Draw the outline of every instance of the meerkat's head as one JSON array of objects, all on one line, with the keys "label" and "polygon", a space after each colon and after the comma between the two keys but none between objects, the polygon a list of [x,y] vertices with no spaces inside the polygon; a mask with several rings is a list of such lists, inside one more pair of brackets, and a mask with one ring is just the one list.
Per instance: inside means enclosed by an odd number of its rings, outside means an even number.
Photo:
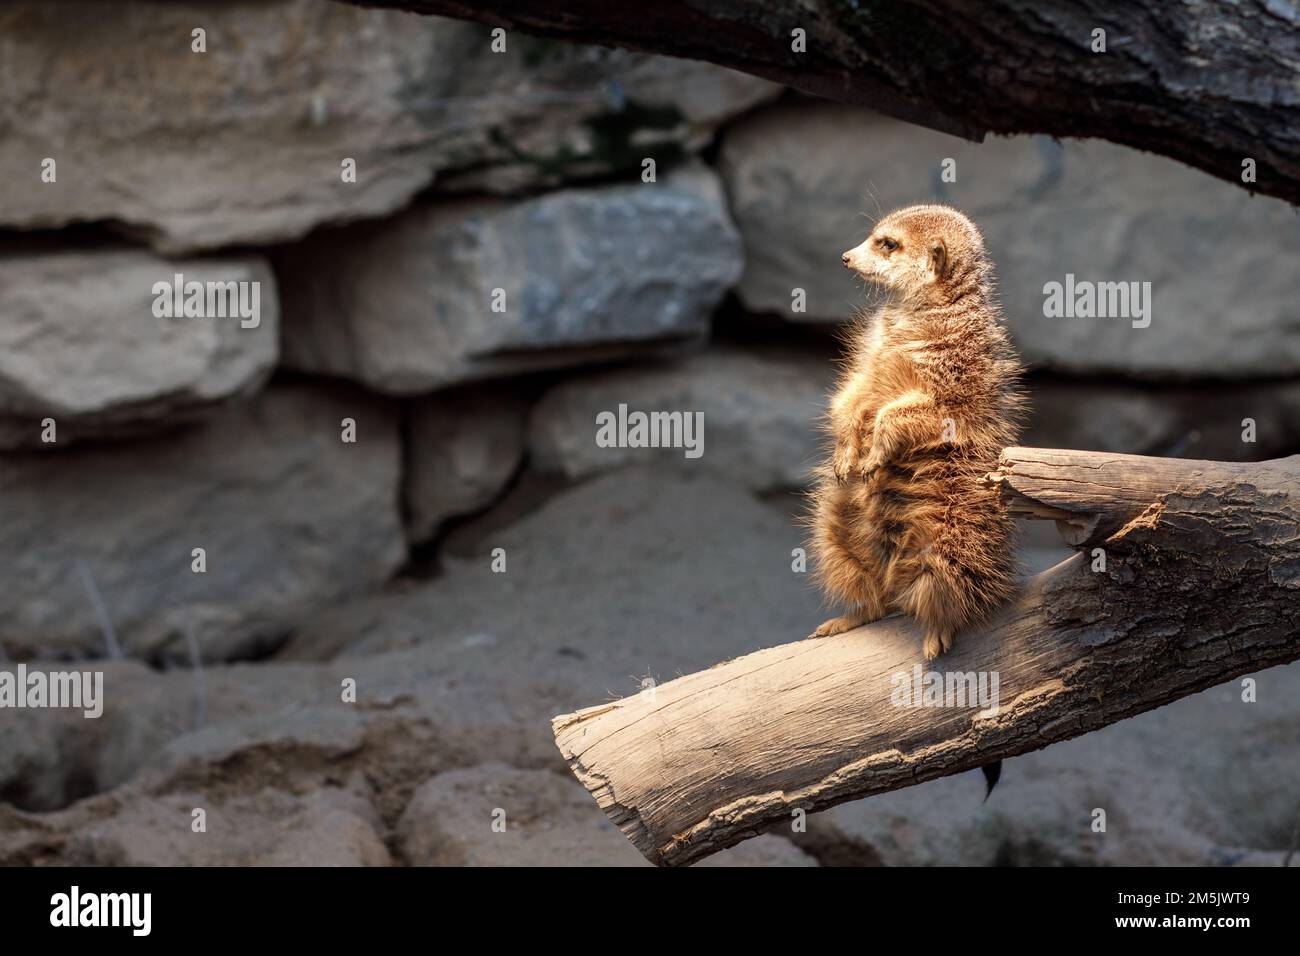
[{"label": "meerkat's head", "polygon": [[878,283],[908,298],[924,298],[941,291],[955,274],[970,274],[970,266],[981,267],[986,261],[982,236],[973,222],[958,210],[943,205],[915,205],[898,210],[882,218],[865,241],[842,255],[844,265],[867,280]]}]

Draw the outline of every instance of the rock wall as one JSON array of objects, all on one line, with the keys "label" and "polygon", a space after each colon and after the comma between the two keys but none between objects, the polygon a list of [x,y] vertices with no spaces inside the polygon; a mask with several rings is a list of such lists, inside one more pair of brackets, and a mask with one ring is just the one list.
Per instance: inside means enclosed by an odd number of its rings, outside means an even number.
[{"label": "rock wall", "polygon": [[[705,65],[517,37],[502,54],[489,53],[489,30],[477,25],[310,0],[193,7],[183,4],[22,1],[0,12],[6,69],[0,112],[7,133],[0,146],[0,224],[29,229],[108,220],[169,254],[297,238],[323,223],[342,222],[394,213],[436,180],[453,187],[511,192],[629,168],[646,155],[678,156],[703,146],[721,121],[779,92],[771,83]],[[30,171],[46,157],[63,158],[58,189],[31,189]],[[339,189],[342,160],[356,161],[356,188]],[[195,52],[194,29],[204,29],[206,52]]]},{"label": "rock wall", "polygon": [[[998,266],[999,288],[1016,345],[1029,364],[1054,371],[1154,380],[1293,376],[1300,372],[1299,278],[1277,265],[1300,256],[1300,228],[1288,203],[1260,198],[1174,162],[1102,142],[1019,137],[974,144],[839,104],[797,103],[765,110],[727,130],[720,161],[736,220],[745,241],[746,267],[737,293],[749,309],[775,312],[795,321],[837,322],[849,317],[856,303],[838,260],[822,250],[849,249],[867,235],[873,215],[916,201],[938,201],[956,205],[973,215]],[[1150,282],[1153,295],[1152,324],[1144,329],[1113,319],[1045,319],[1043,284],[1063,281],[1067,273],[1088,281]],[[806,312],[791,311],[791,291],[806,289]]]},{"label": "rock wall", "polygon": [[[0,863],[635,864],[640,861],[568,775],[550,738],[549,717],[808,632],[824,611],[799,565],[801,502],[844,321],[871,299],[838,264],[882,209],[920,200],[968,208],[988,236],[1013,341],[1034,369],[1027,444],[1250,461],[1300,450],[1300,230],[1291,210],[1175,164],[1104,143],[1005,139],[974,145],[698,63],[512,37],[501,54],[479,26],[311,0],[226,5],[204,12],[206,53],[193,50],[194,12],[184,4],[21,2],[0,9],[0,630],[0,667],[94,666],[107,678],[104,717],[0,709]],[[814,817],[807,835],[773,834],[718,857],[720,864],[1274,862],[1292,826],[1288,776],[1248,795],[1209,783],[1251,741],[1257,765],[1296,767],[1294,666],[1263,676],[1269,703],[1247,712],[1222,688],[1011,764],[987,810],[964,776]],[[1043,286],[1065,279],[1151,283],[1151,322],[1045,316]],[[611,446],[598,438],[600,418],[623,410],[700,415],[699,449]],[[1078,824],[1099,798],[1121,805],[1131,836],[1093,843]],[[1023,542],[1026,564],[1043,568],[1065,552],[1035,528]],[[214,841],[186,840],[193,807],[209,808]],[[477,822],[499,805],[511,821],[500,841]]]}]

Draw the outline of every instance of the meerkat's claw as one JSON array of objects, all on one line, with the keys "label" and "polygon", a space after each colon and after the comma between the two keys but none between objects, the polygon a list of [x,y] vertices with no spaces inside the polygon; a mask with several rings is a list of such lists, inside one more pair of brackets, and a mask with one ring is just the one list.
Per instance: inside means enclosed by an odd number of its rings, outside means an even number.
[{"label": "meerkat's claw", "polygon": [[860,471],[863,477],[869,477],[886,464],[886,456],[874,449],[863,461],[860,466]]},{"label": "meerkat's claw", "polygon": [[955,633],[950,631],[942,631],[938,632],[930,631],[925,634],[923,645],[924,660],[930,661],[951,650],[955,643]]},{"label": "meerkat's claw", "polygon": [[854,469],[853,464],[857,453],[847,448],[838,448],[832,461],[832,471],[838,484],[844,484],[851,476]]}]

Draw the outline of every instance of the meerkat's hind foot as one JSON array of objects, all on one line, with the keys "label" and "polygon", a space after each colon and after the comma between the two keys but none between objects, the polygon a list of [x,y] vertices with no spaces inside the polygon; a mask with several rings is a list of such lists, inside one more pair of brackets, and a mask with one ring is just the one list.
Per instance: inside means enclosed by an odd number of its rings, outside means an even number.
[{"label": "meerkat's hind foot", "polygon": [[955,643],[955,632],[945,630],[941,631],[927,630],[923,641],[923,653],[925,661],[930,661],[951,650]]},{"label": "meerkat's hind foot", "polygon": [[878,619],[864,612],[859,612],[833,618],[824,622],[805,638],[812,639],[837,635],[848,631]]}]

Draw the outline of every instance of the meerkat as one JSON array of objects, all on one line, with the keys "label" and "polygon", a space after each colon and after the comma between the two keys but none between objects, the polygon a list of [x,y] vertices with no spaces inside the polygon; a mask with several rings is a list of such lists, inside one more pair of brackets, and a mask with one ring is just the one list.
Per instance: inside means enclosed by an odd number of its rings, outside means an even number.
[{"label": "meerkat", "polygon": [[823,423],[834,451],[816,471],[810,512],[816,579],[827,596],[849,607],[848,613],[824,622],[809,637],[833,636],[900,610],[918,619],[924,627],[923,655],[928,661],[951,649],[958,631],[981,618],[1011,594],[1015,569],[1011,548],[1012,523],[994,490],[983,482],[1005,446],[1015,444],[1024,401],[1020,386],[1022,368],[1004,329],[994,287],[994,271],[977,226],[957,209],[939,205],[918,205],[884,216],[863,243],[842,255],[845,267],[887,290],[889,299],[873,316],[861,315],[849,329],[847,357]]}]

